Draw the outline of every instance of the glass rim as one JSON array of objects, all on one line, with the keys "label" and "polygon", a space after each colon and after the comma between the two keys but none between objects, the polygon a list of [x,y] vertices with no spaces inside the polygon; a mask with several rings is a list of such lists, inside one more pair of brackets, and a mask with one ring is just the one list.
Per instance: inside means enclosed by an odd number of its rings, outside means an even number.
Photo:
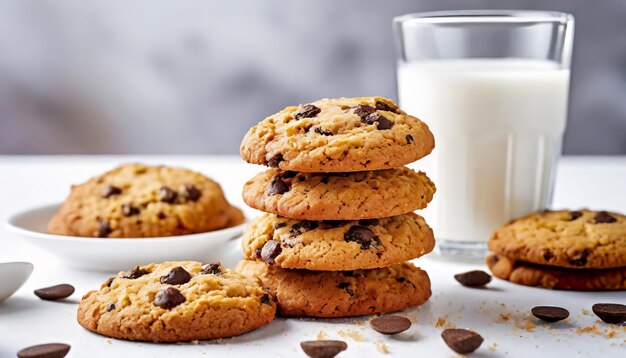
[{"label": "glass rim", "polygon": [[394,17],[393,22],[396,24],[403,24],[408,22],[419,24],[444,24],[499,23],[544,23],[555,22],[564,24],[571,23],[574,18],[572,14],[556,11],[511,10],[453,10],[451,11],[435,11],[411,13]]}]

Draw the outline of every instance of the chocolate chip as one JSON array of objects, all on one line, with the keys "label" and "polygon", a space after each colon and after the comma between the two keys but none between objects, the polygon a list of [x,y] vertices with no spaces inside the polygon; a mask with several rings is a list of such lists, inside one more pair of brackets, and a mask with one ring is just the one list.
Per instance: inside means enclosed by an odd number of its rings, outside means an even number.
[{"label": "chocolate chip", "polygon": [[283,155],[281,154],[276,154],[268,160],[267,161],[267,165],[273,168],[278,168],[280,163],[284,160]]},{"label": "chocolate chip", "polygon": [[18,352],[17,355],[18,358],[62,358],[66,356],[70,350],[71,346],[67,344],[57,343],[49,343],[47,344],[42,344],[29,347],[23,349]]},{"label": "chocolate chip", "polygon": [[268,195],[281,195],[290,190],[289,186],[283,181],[280,177],[276,176],[271,181],[266,191],[267,196]]},{"label": "chocolate chip", "polygon": [[361,246],[361,249],[368,249],[374,244],[379,245],[381,240],[374,234],[372,230],[363,226],[355,225],[348,230],[344,236],[344,240],[347,242],[355,242]]},{"label": "chocolate chip", "polygon": [[369,115],[376,112],[375,108],[368,105],[364,105],[362,104],[354,107],[354,113],[356,114],[363,119]]},{"label": "chocolate chip", "polygon": [[412,135],[409,134],[405,136],[406,141],[409,145],[410,144],[414,142],[414,139]]},{"label": "chocolate chip", "polygon": [[109,303],[107,307],[107,312],[109,312],[116,309],[116,305],[113,303]]},{"label": "chocolate chip", "polygon": [[123,215],[127,217],[128,217],[140,214],[140,209],[130,204],[122,204],[121,209]]},{"label": "chocolate chip", "polygon": [[598,224],[599,223],[613,223],[617,221],[617,219],[609,214],[609,213],[605,211],[600,211],[594,218],[594,223]]},{"label": "chocolate chip", "polygon": [[316,116],[321,112],[321,109],[311,104],[306,104],[299,108],[294,114],[294,119],[298,120],[302,118],[312,118]]},{"label": "chocolate chip", "polygon": [[563,308],[554,306],[536,306],[531,309],[531,313],[536,317],[542,320],[550,323],[560,321],[569,317],[569,311]]},{"label": "chocolate chip", "polygon": [[125,272],[124,273],[122,277],[128,279],[136,279],[150,273],[150,271],[146,270],[143,269],[138,266],[135,266],[132,270]]},{"label": "chocolate chip", "polygon": [[263,294],[261,297],[261,302],[262,304],[271,305],[271,303],[270,298],[268,294]]},{"label": "chocolate chip", "polygon": [[464,286],[469,287],[483,287],[491,281],[491,276],[485,272],[480,270],[471,271],[454,275],[455,279]]},{"label": "chocolate chip", "polygon": [[122,189],[118,187],[112,185],[108,185],[102,189],[102,197],[104,198],[108,198],[112,196],[117,195],[122,193]]},{"label": "chocolate chip", "polygon": [[185,184],[183,190],[182,197],[187,201],[195,202],[200,198],[202,194],[200,190],[195,186],[191,184]]},{"label": "chocolate chip", "polygon": [[607,323],[616,324],[620,324],[626,320],[626,305],[621,304],[603,303],[593,304],[592,308],[593,312],[603,321]]},{"label": "chocolate chip", "polygon": [[298,235],[303,233],[303,232],[316,229],[319,225],[320,224],[316,221],[302,220],[304,221],[300,221],[293,225],[290,231],[291,235]]},{"label": "chocolate chip", "polygon": [[262,249],[259,248],[255,250],[255,253],[258,258],[261,258]]},{"label": "chocolate chip", "polygon": [[569,261],[570,264],[576,266],[582,266],[586,265],[587,261],[587,258],[591,252],[592,251],[588,249],[584,249],[584,250],[580,252],[574,256]]},{"label": "chocolate chip", "polygon": [[390,129],[393,125],[394,123],[385,117],[381,115],[378,113],[373,113],[361,118],[361,123],[372,124],[377,123],[377,129],[382,130]]},{"label": "chocolate chip", "polygon": [[377,101],[375,105],[377,110],[390,111],[388,112],[398,113],[398,111],[397,107],[395,107],[385,102],[381,101]]},{"label": "chocolate chip", "polygon": [[281,245],[278,241],[274,240],[268,240],[264,245],[261,252],[261,256],[262,260],[271,265],[275,264],[275,259],[282,251]]},{"label": "chocolate chip", "polygon": [[321,135],[326,136],[332,136],[334,135],[332,131],[324,129],[323,129],[320,127],[316,127],[313,131]]},{"label": "chocolate chip", "polygon": [[284,222],[279,222],[274,225],[274,229],[277,230],[286,226],[288,225]]},{"label": "chocolate chip", "polygon": [[161,220],[166,219],[167,217],[164,213],[160,211],[160,212],[157,213],[157,218]]},{"label": "chocolate chip", "polygon": [[372,226],[379,225],[379,219],[362,219],[360,220],[359,221],[359,225],[366,226]]},{"label": "chocolate chip", "polygon": [[178,266],[173,268],[168,274],[160,278],[160,282],[164,284],[177,285],[185,284],[191,280],[191,275],[182,267]]},{"label": "chocolate chip", "polygon": [[343,289],[348,288],[350,286],[350,282],[340,282],[337,286],[338,288]]},{"label": "chocolate chip", "polygon": [[550,250],[548,249],[547,248],[544,252],[543,257],[545,261],[550,261],[550,259],[554,257],[554,256]]},{"label": "chocolate chip", "polygon": [[204,265],[202,270],[201,273],[204,274],[210,274],[217,275],[221,274],[222,270],[221,265],[220,263],[210,263],[205,265]]},{"label": "chocolate chip", "polygon": [[396,281],[400,283],[404,283],[407,282],[407,279],[403,277],[399,277],[395,279]]},{"label": "chocolate chip", "polygon": [[175,202],[178,196],[177,192],[166,186],[162,186],[159,191],[159,200],[166,203],[170,203],[170,204]]},{"label": "chocolate chip", "polygon": [[329,177],[328,176],[324,176],[320,181],[324,184],[328,184],[329,180]]},{"label": "chocolate chip", "polygon": [[570,214],[570,221],[573,221],[577,219],[583,215],[583,213],[579,211],[572,211],[568,214]]},{"label": "chocolate chip", "polygon": [[469,330],[463,329],[445,329],[441,335],[445,343],[454,351],[460,354],[465,354],[470,353],[476,350],[483,343],[483,338],[477,333]]},{"label": "chocolate chip", "polygon": [[314,358],[330,358],[334,357],[342,351],[345,351],[348,347],[346,342],[342,341],[334,340],[318,340],[314,341],[304,341],[300,343],[302,349],[309,357]]},{"label": "chocolate chip", "polygon": [[75,290],[73,286],[68,284],[61,284],[53,286],[44,288],[37,289],[34,292],[35,295],[44,300],[56,300],[66,298],[72,295]]},{"label": "chocolate chip", "polygon": [[329,229],[336,228],[346,223],[346,221],[342,220],[324,220],[319,222],[319,228],[325,230]]},{"label": "chocolate chip", "polygon": [[396,315],[392,315],[388,316],[384,316],[375,318],[370,321],[370,326],[376,331],[383,334],[391,335],[400,333],[405,331],[411,327],[411,321],[405,317]]},{"label": "chocolate chip", "polygon": [[154,298],[154,304],[159,307],[166,309],[170,309],[183,303],[186,301],[186,298],[182,295],[180,291],[174,287],[168,286],[168,287],[158,292],[157,293]]},{"label": "chocolate chip", "polygon": [[113,232],[108,221],[102,220],[98,220],[98,226],[97,237],[102,237],[100,238],[108,237],[109,234]]}]

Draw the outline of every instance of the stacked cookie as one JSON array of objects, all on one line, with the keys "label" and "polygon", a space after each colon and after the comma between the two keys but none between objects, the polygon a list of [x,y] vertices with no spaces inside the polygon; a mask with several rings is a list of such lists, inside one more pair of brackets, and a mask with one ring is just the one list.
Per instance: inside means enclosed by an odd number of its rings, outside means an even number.
[{"label": "stacked cookie", "polygon": [[412,212],[426,207],[435,192],[435,186],[424,173],[419,173],[402,166],[428,155],[434,147],[434,139],[426,124],[402,111],[390,100],[377,97],[325,99],[304,105],[289,107],[257,124],[246,135],[241,146],[241,155],[246,162],[273,167],[247,181],[243,191],[243,199],[248,205],[266,213],[249,224],[242,240],[245,260],[235,269],[247,276],[259,277],[263,285],[276,299],[279,310],[286,316],[338,317],[396,311],[422,303],[430,297],[430,283],[426,273],[407,262],[431,251],[434,246],[433,233],[422,217]]},{"label": "stacked cookie", "polygon": [[548,288],[570,290],[626,290],[626,216],[616,213],[601,211],[579,210],[577,211],[547,211],[536,213],[514,220],[498,229],[492,236],[488,246],[494,253],[487,258],[487,265],[496,277],[520,284]]}]

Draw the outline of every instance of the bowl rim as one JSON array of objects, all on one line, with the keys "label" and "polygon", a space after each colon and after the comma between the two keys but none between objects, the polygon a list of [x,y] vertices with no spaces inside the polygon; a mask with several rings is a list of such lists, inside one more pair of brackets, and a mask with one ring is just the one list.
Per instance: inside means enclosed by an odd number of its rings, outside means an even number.
[{"label": "bowl rim", "polygon": [[157,241],[163,243],[175,241],[177,242],[183,239],[204,239],[209,235],[214,235],[219,234],[226,235],[232,233],[233,237],[227,240],[231,240],[240,236],[248,221],[246,217],[242,224],[226,228],[206,232],[182,235],[162,237],[151,237],[143,238],[139,237],[125,238],[101,238],[91,237],[71,236],[52,234],[45,232],[35,231],[17,224],[19,220],[35,213],[34,212],[51,210],[59,207],[63,203],[57,202],[58,203],[47,204],[20,210],[9,215],[4,221],[4,226],[7,231],[22,236],[39,239],[54,240],[59,241],[101,243],[107,242],[110,243],[134,243],[143,242],[153,244]]}]

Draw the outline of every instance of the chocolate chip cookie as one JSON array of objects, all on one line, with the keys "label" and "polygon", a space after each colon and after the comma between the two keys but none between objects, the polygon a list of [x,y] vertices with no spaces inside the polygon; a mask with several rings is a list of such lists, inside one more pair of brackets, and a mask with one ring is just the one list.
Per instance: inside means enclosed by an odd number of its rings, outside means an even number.
[{"label": "chocolate chip cookie", "polygon": [[379,97],[362,97],[356,98],[322,99],[309,104],[288,107],[278,113],[267,118],[250,129],[243,140],[240,150],[242,158],[250,163],[301,172],[347,172],[386,169],[402,166],[428,155],[434,147],[434,138],[427,125],[418,119],[405,113],[391,100]]},{"label": "chocolate chip cookie", "polygon": [[355,316],[398,311],[424,303],[431,296],[430,281],[426,272],[407,262],[395,264],[380,269],[325,272],[301,270],[287,270],[256,261],[242,261],[234,270],[248,277],[258,277],[264,287],[275,297],[279,312],[285,316],[336,317]]},{"label": "chocolate chip cookie", "polygon": [[281,268],[331,271],[378,268],[419,257],[431,251],[434,247],[433,233],[422,217],[414,213],[410,213],[392,217],[377,219],[367,219],[356,221],[302,221],[287,219],[271,214],[265,214],[251,222],[246,229],[242,241],[245,259],[258,260]]},{"label": "chocolate chip cookie", "polygon": [[133,238],[171,236],[205,232],[239,224],[244,221],[243,215],[239,209],[230,205],[225,198],[220,185],[201,174],[190,170],[163,166],[150,166],[138,164],[128,164],[91,179],[84,184],[73,186],[69,196],[49,223],[48,231],[53,234],[88,237],[115,238]]},{"label": "chocolate chip cookie", "polygon": [[222,338],[243,334],[267,324],[273,320],[277,306],[271,296],[263,290],[256,279],[250,279],[224,268],[218,263],[206,264],[184,261],[138,266],[126,272],[122,272],[106,281],[98,291],[91,291],[84,295],[80,302],[78,310],[78,321],[85,329],[110,337],[131,340],[159,342],[178,342]]},{"label": "chocolate chip cookie", "polygon": [[608,290],[626,290],[626,267],[613,268],[609,269],[574,269],[560,268],[552,266],[539,265],[518,261],[513,261],[506,257],[493,254],[487,258],[487,264],[489,268],[496,277],[515,283],[530,286],[535,286],[552,289],[567,290],[595,291]]},{"label": "chocolate chip cookie", "polygon": [[436,187],[423,172],[418,173],[405,167],[386,170],[345,173],[301,173],[271,169],[259,174],[245,184],[243,191],[243,199],[249,206],[263,211],[298,220],[354,220],[386,217],[403,214],[425,208],[432,198]]},{"label": "chocolate chip cookie", "polygon": [[497,229],[490,239],[488,246],[492,251],[513,261],[519,261],[549,266],[576,269],[600,269],[622,267],[626,267],[626,216],[617,213],[602,211],[593,211],[584,209],[575,211],[548,211],[531,214],[513,221]]}]

